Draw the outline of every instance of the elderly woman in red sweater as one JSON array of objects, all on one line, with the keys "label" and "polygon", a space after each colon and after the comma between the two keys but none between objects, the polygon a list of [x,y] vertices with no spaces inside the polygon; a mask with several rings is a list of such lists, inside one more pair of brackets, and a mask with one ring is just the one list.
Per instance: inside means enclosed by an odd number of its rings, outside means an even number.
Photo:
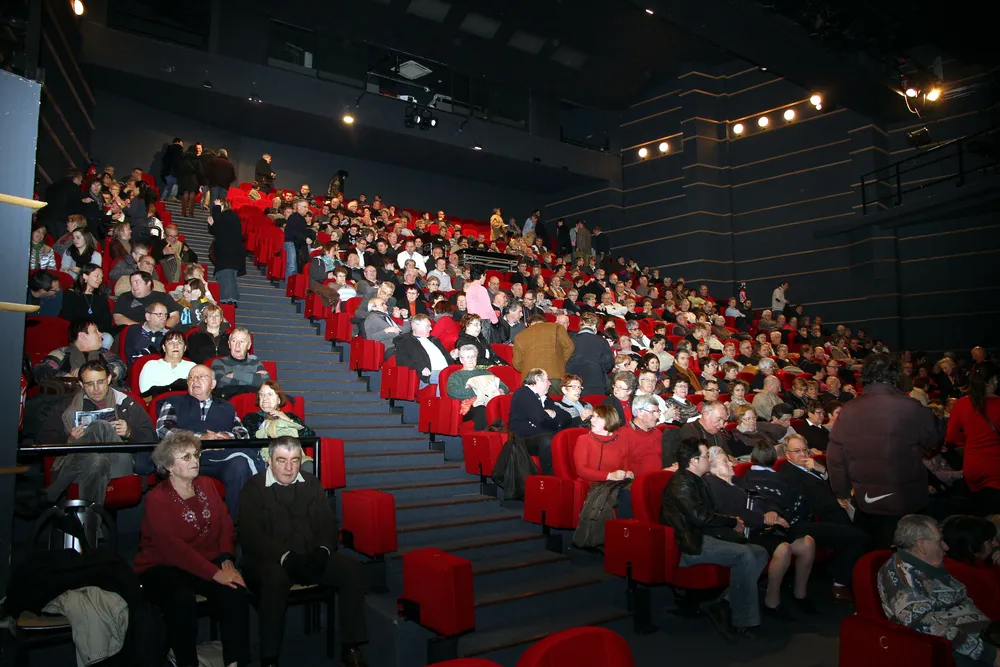
[{"label": "elderly woman in red sweater", "polygon": [[169,647],[173,649],[177,667],[197,667],[199,663],[196,650],[197,630],[196,593],[206,597],[212,604],[221,624],[224,665],[236,667],[250,663],[248,626],[249,612],[244,579],[234,565],[235,549],[234,526],[224,501],[212,479],[199,477],[200,441],[192,432],[179,430],[164,439],[151,454],[159,473],[168,478],[146,494],[138,554],[133,564],[148,599],[163,610]]},{"label": "elderly woman in red sweater", "polygon": [[622,422],[616,409],[608,405],[601,405],[594,408],[594,412],[591,418],[591,430],[577,439],[574,451],[574,459],[577,476],[581,479],[591,482],[618,481],[634,478],[634,474],[628,469],[628,441],[624,432],[619,433]]}]

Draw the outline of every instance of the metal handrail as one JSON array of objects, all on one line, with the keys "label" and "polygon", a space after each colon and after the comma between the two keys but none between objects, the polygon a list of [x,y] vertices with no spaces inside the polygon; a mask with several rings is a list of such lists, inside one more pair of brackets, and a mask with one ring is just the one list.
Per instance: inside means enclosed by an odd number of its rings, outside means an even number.
[{"label": "metal handrail", "polygon": [[[159,441],[149,442],[95,442],[44,444],[37,444],[19,447],[17,451],[18,457],[51,456],[58,456],[76,453],[129,453],[151,451],[158,445]],[[270,445],[271,439],[240,439],[213,441],[205,441],[205,443],[230,443],[237,444],[241,448],[258,448]],[[297,438],[304,447],[313,446],[317,470],[319,470],[319,448],[320,436],[305,436]],[[203,450],[211,449],[204,446]]]},{"label": "metal handrail", "polygon": [[[869,205],[875,202],[869,202],[867,191],[869,185],[887,184],[894,189],[893,199],[895,207],[902,205],[904,194],[934,186],[947,181],[958,180],[957,187],[965,185],[967,173],[964,147],[969,141],[996,133],[1000,128],[994,126],[965,136],[947,141],[886,166],[865,173],[861,177],[862,215],[867,215]],[[956,173],[930,179],[923,183],[907,189],[903,189],[902,176],[951,159],[958,160],[958,169]],[[998,165],[997,159],[976,166],[973,172]],[[954,147],[954,152],[949,152],[929,160],[924,159],[935,153],[940,153]],[[919,163],[904,167],[908,163],[919,161]],[[879,176],[886,173],[885,177]]]}]

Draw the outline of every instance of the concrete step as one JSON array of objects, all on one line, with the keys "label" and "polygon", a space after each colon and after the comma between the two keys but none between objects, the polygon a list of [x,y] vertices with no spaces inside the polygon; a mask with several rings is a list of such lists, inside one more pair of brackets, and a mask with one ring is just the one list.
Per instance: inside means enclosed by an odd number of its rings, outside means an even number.
[{"label": "concrete step", "polygon": [[479,494],[480,487],[478,482],[466,476],[461,478],[442,480],[434,480],[423,482],[399,482],[363,480],[351,485],[348,490],[365,489],[372,489],[390,493],[395,497],[397,503],[448,499],[468,496],[472,494]]},{"label": "concrete step", "polygon": [[396,503],[396,512],[397,520],[401,523],[413,523],[422,521],[443,520],[460,517],[479,515],[486,513],[505,511],[499,500],[494,497],[476,493],[467,495],[442,498],[405,501]]},{"label": "concrete step", "polygon": [[[418,433],[412,425],[380,426],[376,428],[359,426],[355,427],[338,425],[338,426],[323,427],[323,432],[331,437],[341,438],[347,441],[353,441],[357,439],[371,438],[375,436],[379,436],[386,440],[397,441],[401,438],[416,438]],[[422,436],[421,441],[427,442],[426,436]]]},{"label": "concrete step", "polygon": [[306,416],[307,423],[313,428],[335,429],[350,426],[366,427],[376,431],[383,427],[400,425],[400,415],[392,414],[353,413],[323,413],[307,411]]},{"label": "concrete step", "polygon": [[477,627],[484,628],[509,622],[513,617],[523,621],[529,618],[541,618],[598,603],[602,595],[600,573],[571,570],[552,577],[532,577],[514,582],[498,582],[476,587],[475,602]]},{"label": "concrete step", "polygon": [[569,556],[546,550],[533,552],[517,553],[481,561],[473,567],[476,588],[493,588],[514,584],[527,578],[538,579],[562,575],[572,567]]},{"label": "concrete step", "polygon": [[[422,448],[427,449],[428,442],[426,436],[420,437],[367,438],[363,439],[357,438],[345,441],[345,452],[360,453],[370,453],[374,454],[391,451],[399,451]],[[321,428],[314,429],[323,437],[340,437],[330,432],[332,429]]]},{"label": "concrete step", "polygon": [[413,449],[411,450],[391,450],[383,452],[345,452],[345,465],[348,474],[359,472],[394,469],[401,465],[408,467],[437,465],[443,463],[443,453],[424,449]]},{"label": "concrete step", "polygon": [[398,484],[454,480],[464,480],[468,477],[460,465],[454,464],[439,463],[435,465],[411,466],[402,465],[392,468],[351,471],[347,472],[347,488],[353,488],[357,486],[377,486],[381,484]]},{"label": "concrete step", "polygon": [[[493,659],[495,652],[516,648],[519,652],[527,645],[566,629],[584,626],[600,626],[632,616],[630,612],[612,605],[591,604],[568,608],[550,616],[523,621],[515,617],[502,624],[487,628],[482,626],[477,610],[477,628],[475,632],[461,638],[459,642],[459,655],[463,657],[482,657]],[[514,657],[509,662],[505,661],[500,664],[513,664]]]},{"label": "concrete step", "polygon": [[438,519],[413,523],[397,523],[397,532],[400,548],[405,548],[412,544],[431,542],[445,542],[451,539],[467,538],[492,535],[502,531],[518,529],[522,524],[521,517],[507,511],[489,512],[487,507],[482,507],[480,515],[475,515]]},{"label": "concrete step", "polygon": [[399,549],[392,557],[397,558],[407,552],[427,547],[433,547],[472,561],[474,568],[477,563],[517,553],[541,550],[544,545],[544,538],[540,530],[536,531],[518,530],[506,532],[497,531],[489,535],[445,541],[432,541],[415,544]]}]

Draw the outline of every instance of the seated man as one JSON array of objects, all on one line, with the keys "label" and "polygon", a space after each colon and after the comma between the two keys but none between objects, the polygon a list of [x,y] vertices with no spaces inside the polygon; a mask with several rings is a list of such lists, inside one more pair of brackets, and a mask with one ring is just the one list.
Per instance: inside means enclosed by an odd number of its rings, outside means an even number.
[{"label": "seated man", "polygon": [[780,380],[775,376],[772,375],[765,378],[762,385],[763,389],[755,395],[752,403],[759,420],[764,421],[770,421],[774,407],[782,403],[780,393],[782,388]]},{"label": "seated man", "polygon": [[401,326],[396,324],[389,312],[386,299],[379,297],[374,297],[368,303],[368,314],[364,322],[365,338],[380,342],[386,347],[385,358],[389,358],[394,352],[394,341],[397,336],[410,330],[410,322],[404,322]]},{"label": "seated man", "polygon": [[[116,295],[128,291],[129,287],[128,277],[134,272],[143,270],[139,268],[139,261],[143,257],[149,254],[148,247],[146,243],[130,243],[130,252],[113,266],[108,273],[109,282],[115,283],[115,291]],[[121,292],[118,292],[118,282],[123,278],[125,278]]]},{"label": "seated man", "polygon": [[828,427],[823,424],[826,414],[823,404],[818,401],[810,400],[806,405],[805,423],[801,430],[812,453],[824,453],[828,448],[830,431]]},{"label": "seated man", "polygon": [[40,270],[30,275],[28,279],[28,291],[26,303],[30,305],[38,305],[40,309],[33,314],[37,316],[59,317],[62,309],[63,291],[56,275],[52,271]]},{"label": "seated man", "polygon": [[179,322],[181,308],[174,299],[162,291],[154,291],[153,279],[150,273],[144,271],[135,272],[129,277],[131,292],[123,294],[116,300],[113,312],[113,321],[116,326],[127,326],[133,324],[141,324],[145,319],[145,312],[146,306],[152,303],[160,303],[167,308],[168,316],[164,326],[168,329],[173,328]]},{"label": "seated man", "polygon": [[980,634],[989,624],[991,619],[981,612],[969,597],[966,586],[949,574],[944,565],[946,549],[937,521],[928,516],[912,514],[901,517],[896,527],[894,537],[896,552],[879,570],[877,581],[883,611],[888,619],[915,631],[947,639],[951,642],[956,665],[983,665],[1000,666],[1000,658],[996,646],[984,642]]},{"label": "seated man", "polygon": [[[681,442],[686,439],[693,439],[705,442],[709,447],[718,446],[732,457],[732,433],[725,427],[728,414],[725,406],[717,402],[702,403],[701,410],[701,416],[697,419],[686,423],[678,429],[664,429],[661,441],[662,467],[677,470],[680,463],[678,453]],[[668,407],[672,404],[668,402]]]},{"label": "seated man", "polygon": [[241,501],[240,530],[248,584],[258,597],[259,633],[261,664],[265,666],[277,665],[282,642],[288,593],[293,584],[315,584],[327,588],[329,596],[338,598],[339,637],[342,647],[341,666],[360,666],[365,664],[359,646],[367,641],[365,602],[366,584],[361,562],[337,552],[338,532],[336,517],[317,478],[308,472],[300,472],[303,453],[298,440],[287,435],[273,440],[269,450],[269,467],[253,476],[247,483]]},{"label": "seated man", "polygon": [[[101,359],[85,361],[79,370],[80,389],[54,405],[37,435],[36,442],[48,444],[62,444],[80,442],[152,442],[156,439],[154,429],[144,406],[123,393],[112,388],[110,370]],[[29,501],[37,511],[56,503],[71,484],[79,484],[79,498],[104,505],[107,485],[111,479],[133,474],[133,456],[128,453],[76,453],[57,457],[52,468],[52,480],[48,487]],[[109,411],[96,419],[88,412]]]},{"label": "seated man", "polygon": [[793,414],[793,409],[789,404],[781,402],[775,405],[771,412],[771,421],[766,423],[760,421],[757,425],[757,430],[765,434],[777,443],[784,444],[788,437],[795,434],[795,430],[791,426],[791,421]]},{"label": "seated man", "polygon": [[211,369],[215,375],[215,395],[221,398],[228,398],[240,393],[255,393],[265,380],[271,379],[267,370],[256,356],[248,353],[251,343],[251,333],[246,329],[238,326],[230,333],[229,342],[230,355],[213,360]]},{"label": "seated man", "polygon": [[[740,518],[721,514],[717,511],[708,487],[702,478],[709,470],[708,446],[704,442],[691,437],[681,442],[678,451],[679,470],[672,476],[663,492],[660,522],[673,528],[676,542],[681,553],[679,565],[685,567],[701,564],[713,564],[730,568],[730,585],[720,600],[708,606],[706,613],[722,636],[732,642],[736,636],[755,637],[752,628],[760,624],[760,615],[757,582],[768,561],[768,552],[761,546],[746,543],[742,538],[744,526]],[[728,600],[731,616],[730,620],[721,600]]]},{"label": "seated man", "polygon": [[400,335],[395,340],[395,352],[397,365],[413,369],[419,375],[421,387],[431,384],[437,384],[440,372],[452,362],[451,357],[440,341],[436,338],[430,335],[433,324],[429,316],[425,314],[416,314],[411,321],[411,331]]},{"label": "seated man", "polygon": [[662,435],[656,427],[659,422],[662,409],[656,395],[645,394],[637,395],[632,400],[632,423],[620,430],[625,434],[628,454],[628,468],[637,476],[662,469]]},{"label": "seated man", "polygon": [[130,272],[123,274],[115,283],[113,289],[113,296],[118,297],[130,291],[131,287],[131,274],[137,271],[147,272],[153,278],[152,291],[157,292],[165,292],[165,285],[156,279],[157,275],[156,270],[156,262],[155,258],[145,253],[138,260],[136,264],[137,268]]},{"label": "seated man", "polygon": [[70,345],[52,351],[38,364],[33,367],[33,375],[36,382],[59,377],[78,377],[79,370],[87,360],[102,360],[110,370],[113,383],[117,386],[124,386],[127,382],[127,368],[125,363],[118,355],[102,349],[102,335],[94,321],[80,320],[71,324],[69,330]]},{"label": "seated man", "polygon": [[[249,438],[248,432],[242,424],[232,404],[222,399],[213,399],[212,392],[216,384],[214,375],[210,369],[202,364],[192,368],[188,376],[188,395],[167,397],[160,402],[156,426],[157,437],[162,439],[176,430],[190,430],[202,441],[204,446],[206,441],[223,441]],[[226,494],[225,500],[230,513],[234,520],[238,517],[241,490],[248,479],[259,471],[264,469],[264,463],[257,448],[202,448],[200,460],[200,473],[218,479],[224,483]],[[152,471],[148,454],[137,458],[137,471],[145,474]]]},{"label": "seated man", "polygon": [[528,452],[532,455],[539,456],[543,475],[553,475],[551,444],[554,434],[568,424],[571,418],[567,412],[558,408],[557,404],[547,395],[551,384],[546,372],[539,368],[532,368],[523,375],[523,386],[514,392],[511,401],[509,424],[509,431],[524,438]]},{"label": "seated man", "polygon": [[165,324],[168,314],[167,307],[160,303],[153,302],[145,306],[145,323],[140,327],[131,326],[127,329],[124,349],[127,359],[130,364],[140,356],[162,354],[162,343],[166,333]]}]

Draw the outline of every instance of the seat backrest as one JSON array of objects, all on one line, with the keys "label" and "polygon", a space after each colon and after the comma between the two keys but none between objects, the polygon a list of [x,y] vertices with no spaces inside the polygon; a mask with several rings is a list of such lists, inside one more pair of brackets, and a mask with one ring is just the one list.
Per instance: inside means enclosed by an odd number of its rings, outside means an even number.
[{"label": "seat backrest", "polygon": [[452,364],[440,371],[438,381],[438,396],[447,397],[447,383],[451,374],[462,369],[461,365]]},{"label": "seat backrest", "polygon": [[130,390],[133,394],[137,395],[141,394],[139,384],[139,378],[143,367],[150,361],[162,358],[162,355],[156,354],[150,355],[143,355],[135,359],[132,363],[129,370],[129,378]]},{"label": "seat backrest", "polygon": [[39,316],[29,316],[25,318],[26,324],[25,330],[24,351],[29,354],[32,364],[38,364],[50,352],[56,349],[67,345],[68,341],[70,322],[57,317]]},{"label": "seat backrest", "polygon": [[991,566],[975,566],[946,557],[945,564],[948,572],[966,586],[969,597],[984,614],[991,619],[1000,618],[1000,584]]},{"label": "seat backrest", "polygon": [[607,395],[603,394],[588,394],[581,397],[581,402],[591,405],[592,407],[596,407],[602,404],[607,397]]},{"label": "seat backrest", "polygon": [[878,592],[877,581],[878,571],[892,555],[892,550],[879,550],[865,554],[855,564],[852,577],[852,586],[855,599],[855,606],[857,614],[861,617],[886,619]]},{"label": "seat backrest", "polygon": [[562,631],[549,636],[537,642],[526,650],[517,663],[517,667],[561,667],[565,665],[585,665],[589,667],[634,667],[635,663],[631,650],[625,639],[612,630],[601,627],[579,627]]},{"label": "seat backrest", "polygon": [[637,520],[649,523],[659,523],[659,517],[662,504],[662,492],[673,475],[673,471],[656,471],[637,477],[633,483],[632,488],[633,515]]},{"label": "seat backrest", "polygon": [[246,415],[257,411],[258,408],[256,404],[257,394],[253,392],[246,392],[231,396],[228,400],[235,408],[237,416],[242,419]]},{"label": "seat backrest", "polygon": [[504,424],[509,424],[509,419],[511,402],[512,398],[512,394],[501,394],[491,399],[487,405],[487,422],[491,424],[498,419],[502,420]]},{"label": "seat backrest", "polygon": [[511,393],[517,390],[521,386],[522,382],[521,374],[511,366],[491,366],[488,370],[501,380],[508,388]]},{"label": "seat backrest", "polygon": [[185,395],[189,392],[183,391],[171,391],[160,394],[153,398],[148,407],[148,413],[155,427],[161,403],[165,400],[172,397]]},{"label": "seat backrest", "polygon": [[578,479],[575,467],[574,453],[577,439],[589,431],[585,428],[570,428],[557,432],[552,440],[551,449],[553,461],[553,469],[556,477],[572,480]]}]

